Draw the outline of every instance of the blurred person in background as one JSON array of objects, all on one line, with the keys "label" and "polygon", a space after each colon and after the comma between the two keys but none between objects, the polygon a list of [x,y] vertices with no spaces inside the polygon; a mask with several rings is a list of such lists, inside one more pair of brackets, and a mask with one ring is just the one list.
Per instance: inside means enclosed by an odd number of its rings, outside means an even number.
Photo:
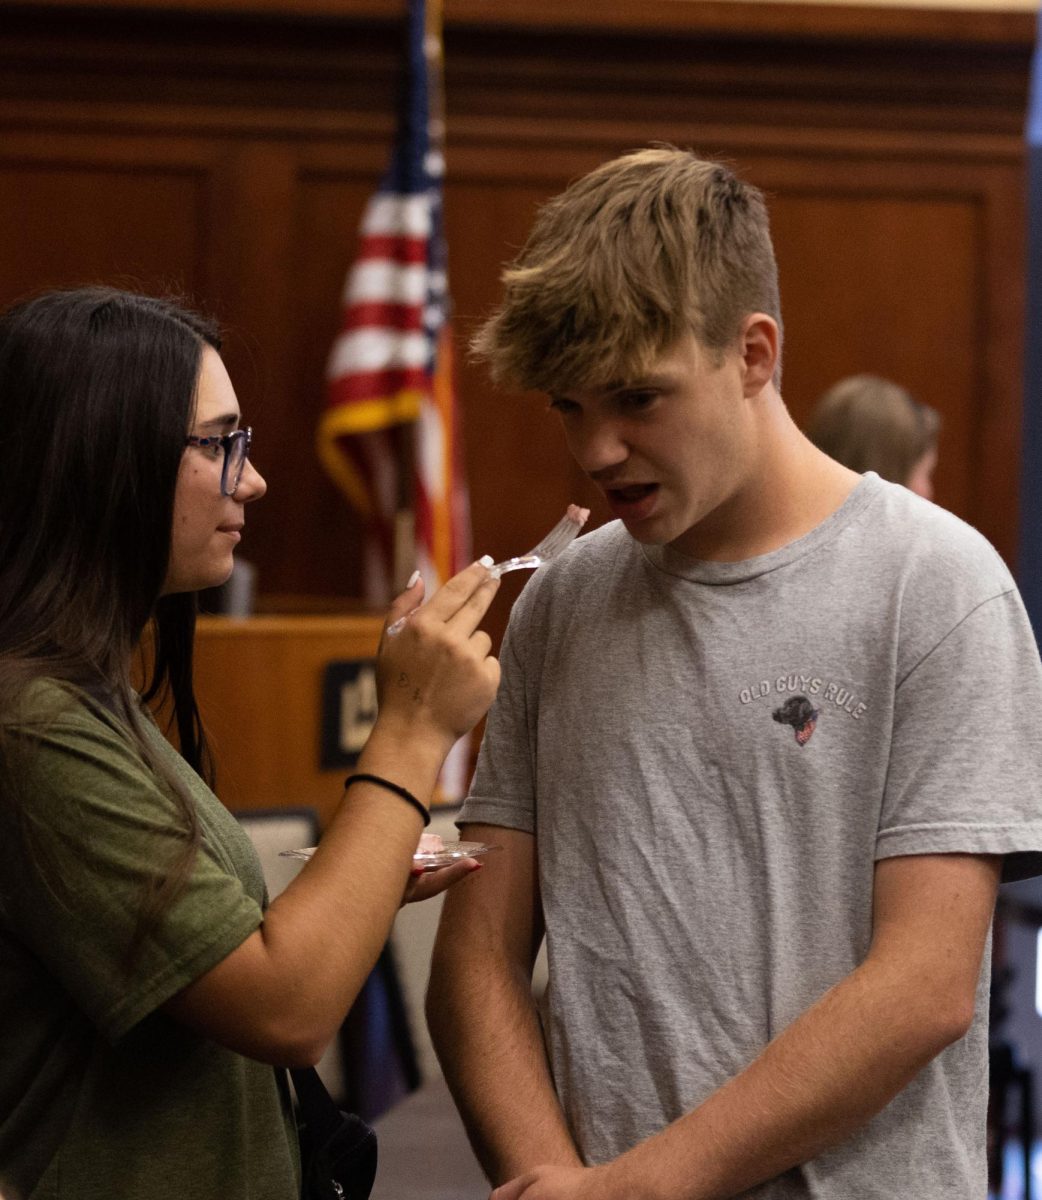
[{"label": "blurred person in background", "polygon": [[940,416],[936,410],[918,401],[904,388],[890,380],[869,374],[861,374],[841,379],[821,396],[805,429],[811,441],[832,458],[860,474],[873,470],[885,480],[903,485],[916,494],[931,500],[934,494],[932,475],[936,466]]}]

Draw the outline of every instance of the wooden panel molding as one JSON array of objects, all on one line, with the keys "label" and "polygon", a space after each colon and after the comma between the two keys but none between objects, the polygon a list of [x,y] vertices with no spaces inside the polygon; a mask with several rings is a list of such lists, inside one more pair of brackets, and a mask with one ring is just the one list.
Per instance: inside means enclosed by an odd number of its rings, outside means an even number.
[{"label": "wooden panel molding", "polygon": [[[998,3],[955,12],[953,7],[930,9],[911,3],[889,7],[838,0],[831,4],[718,0],[603,0],[593,8],[584,0],[556,0],[552,7],[543,0],[444,0],[445,27],[475,27],[514,30],[535,29],[547,35],[564,30],[605,30],[616,33],[651,32],[660,34],[723,33],[745,36],[754,28],[770,37],[791,36],[830,38],[840,36],[863,40],[898,38],[908,40],[994,42],[1029,41],[1034,37],[1035,14]],[[406,0],[105,0],[104,7],[113,11],[257,17],[321,22],[392,23],[403,14]],[[22,0],[16,8],[65,10],[93,6],[61,0]]]}]

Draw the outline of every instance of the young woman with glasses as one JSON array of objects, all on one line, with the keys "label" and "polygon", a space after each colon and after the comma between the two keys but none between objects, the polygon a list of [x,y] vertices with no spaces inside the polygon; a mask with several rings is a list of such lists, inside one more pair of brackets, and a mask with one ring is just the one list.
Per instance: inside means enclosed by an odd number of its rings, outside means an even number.
[{"label": "young woman with glasses", "polygon": [[[0,1196],[288,1200],[299,1194],[296,1135],[280,1067],[313,1064],[334,1036],[384,943],[410,877],[411,858],[440,766],[452,743],[481,719],[499,682],[488,636],[477,628],[497,587],[478,563],[445,585],[379,652],[380,713],[351,785],[312,860],[265,912],[261,871],[247,838],[209,789],[212,774],[190,681],[195,592],[227,579],[249,504],[265,493],[212,325],[170,302],[104,289],[49,293],[0,314]],[[169,690],[181,754],[162,737],[144,703]],[[433,895],[477,865],[467,861],[412,883],[413,899]],[[143,697],[131,682],[146,630],[152,671]],[[418,606],[423,588],[415,585],[392,604],[389,622]]]}]

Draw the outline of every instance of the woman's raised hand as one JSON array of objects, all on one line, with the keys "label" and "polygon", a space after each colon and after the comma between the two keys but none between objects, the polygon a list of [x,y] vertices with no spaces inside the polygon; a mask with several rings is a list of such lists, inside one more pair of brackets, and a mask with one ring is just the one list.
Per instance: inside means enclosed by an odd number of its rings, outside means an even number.
[{"label": "woman's raised hand", "polygon": [[[379,704],[378,724],[396,729],[404,737],[431,737],[442,741],[445,752],[480,720],[491,704],[499,684],[499,663],[491,654],[491,637],[478,628],[499,586],[484,564],[478,561],[449,580],[422,606],[423,586],[419,581],[396,598],[389,611],[378,656],[377,677]],[[408,618],[392,636],[386,630],[408,614]]]}]

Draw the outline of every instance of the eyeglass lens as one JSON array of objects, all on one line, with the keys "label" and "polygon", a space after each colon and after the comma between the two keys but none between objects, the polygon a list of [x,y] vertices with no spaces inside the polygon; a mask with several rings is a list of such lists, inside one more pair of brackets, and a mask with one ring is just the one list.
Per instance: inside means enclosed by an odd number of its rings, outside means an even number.
[{"label": "eyeglass lens", "polygon": [[234,494],[240,482],[249,450],[249,437],[246,431],[239,431],[239,435],[233,435],[227,445],[225,460],[222,474],[221,489],[224,495],[230,496]]}]

